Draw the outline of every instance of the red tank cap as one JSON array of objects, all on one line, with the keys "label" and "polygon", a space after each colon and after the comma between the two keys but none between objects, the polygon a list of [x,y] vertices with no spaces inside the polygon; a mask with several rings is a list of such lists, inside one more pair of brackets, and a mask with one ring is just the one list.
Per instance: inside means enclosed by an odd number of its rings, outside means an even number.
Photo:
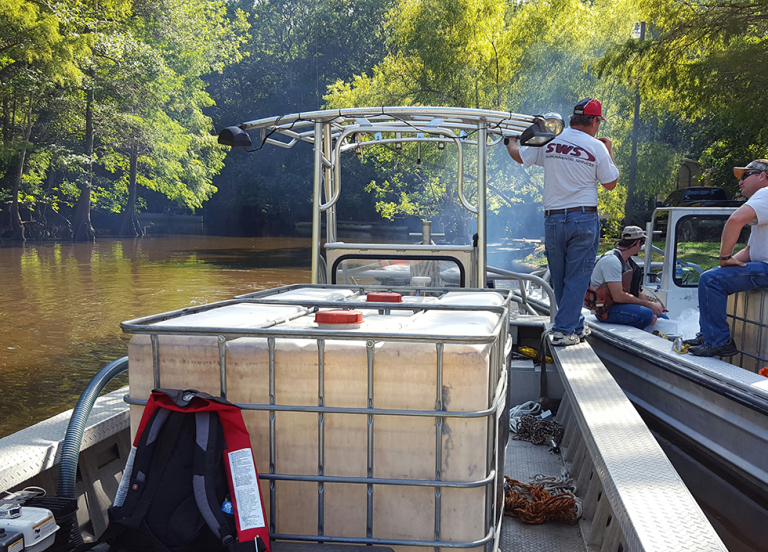
[{"label": "red tank cap", "polygon": [[315,316],[315,322],[319,324],[359,324],[363,322],[363,315],[360,311],[341,309],[328,310],[318,311]]},{"label": "red tank cap", "polygon": [[402,296],[400,293],[392,292],[372,292],[367,294],[366,302],[371,302],[402,303]]}]

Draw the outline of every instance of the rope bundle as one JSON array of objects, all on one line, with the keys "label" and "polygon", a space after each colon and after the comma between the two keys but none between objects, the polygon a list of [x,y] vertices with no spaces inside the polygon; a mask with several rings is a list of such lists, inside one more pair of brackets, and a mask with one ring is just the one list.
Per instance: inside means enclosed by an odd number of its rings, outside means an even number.
[{"label": "rope bundle", "polygon": [[541,405],[538,403],[531,400],[520,405],[510,408],[510,429],[513,433],[517,433],[521,416],[528,414],[538,414],[541,410]]},{"label": "rope bundle", "polygon": [[[581,504],[574,494],[575,490],[570,479],[555,478],[538,475],[533,479],[543,484],[526,485],[505,475],[505,504],[504,511],[505,515],[517,517],[523,522],[529,524],[538,524],[548,521],[555,521],[566,524],[575,524],[581,514]],[[552,491],[547,490],[545,486],[551,487]]]},{"label": "rope bundle", "polygon": [[543,420],[531,414],[523,414],[517,424],[516,431],[512,438],[516,440],[524,440],[538,445],[553,442],[560,443],[564,433],[564,429],[562,425],[555,421],[549,421]]}]

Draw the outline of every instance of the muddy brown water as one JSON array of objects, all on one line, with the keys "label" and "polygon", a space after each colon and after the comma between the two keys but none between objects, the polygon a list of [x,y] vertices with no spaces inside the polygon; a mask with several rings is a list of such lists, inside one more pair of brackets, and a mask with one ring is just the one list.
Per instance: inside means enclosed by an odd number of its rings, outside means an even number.
[{"label": "muddy brown water", "polygon": [[[74,406],[80,393],[95,374],[110,361],[126,355],[128,337],[119,328],[120,321],[230,298],[237,295],[279,286],[310,281],[310,240],[302,238],[234,238],[203,236],[166,236],[140,239],[100,239],[95,243],[34,243],[0,246],[0,438]],[[126,383],[127,379],[113,383],[111,389]]]}]

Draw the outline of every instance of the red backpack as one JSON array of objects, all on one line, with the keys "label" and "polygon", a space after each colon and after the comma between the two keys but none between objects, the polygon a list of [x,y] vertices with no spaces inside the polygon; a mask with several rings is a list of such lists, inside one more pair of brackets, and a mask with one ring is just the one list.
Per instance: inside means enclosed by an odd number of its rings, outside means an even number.
[{"label": "red backpack", "polygon": [[158,552],[248,551],[269,552],[269,536],[258,477],[247,431],[239,408],[223,399],[193,390],[156,389],[152,393],[144,411],[113,506],[109,510],[110,525],[96,542],[109,542],[111,552],[154,550]]}]

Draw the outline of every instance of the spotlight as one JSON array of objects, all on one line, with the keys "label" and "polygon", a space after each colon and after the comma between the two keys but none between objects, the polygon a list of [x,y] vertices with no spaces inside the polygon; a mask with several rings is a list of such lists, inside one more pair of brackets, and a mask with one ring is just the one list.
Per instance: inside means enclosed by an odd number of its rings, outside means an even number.
[{"label": "spotlight", "polygon": [[533,124],[524,130],[520,137],[520,146],[527,146],[540,147],[548,143],[555,138],[556,134],[549,130],[544,119],[540,117],[536,117]]},{"label": "spotlight", "polygon": [[224,145],[232,147],[247,147],[251,146],[251,140],[249,134],[237,126],[230,126],[221,131],[218,137],[218,143]]}]

